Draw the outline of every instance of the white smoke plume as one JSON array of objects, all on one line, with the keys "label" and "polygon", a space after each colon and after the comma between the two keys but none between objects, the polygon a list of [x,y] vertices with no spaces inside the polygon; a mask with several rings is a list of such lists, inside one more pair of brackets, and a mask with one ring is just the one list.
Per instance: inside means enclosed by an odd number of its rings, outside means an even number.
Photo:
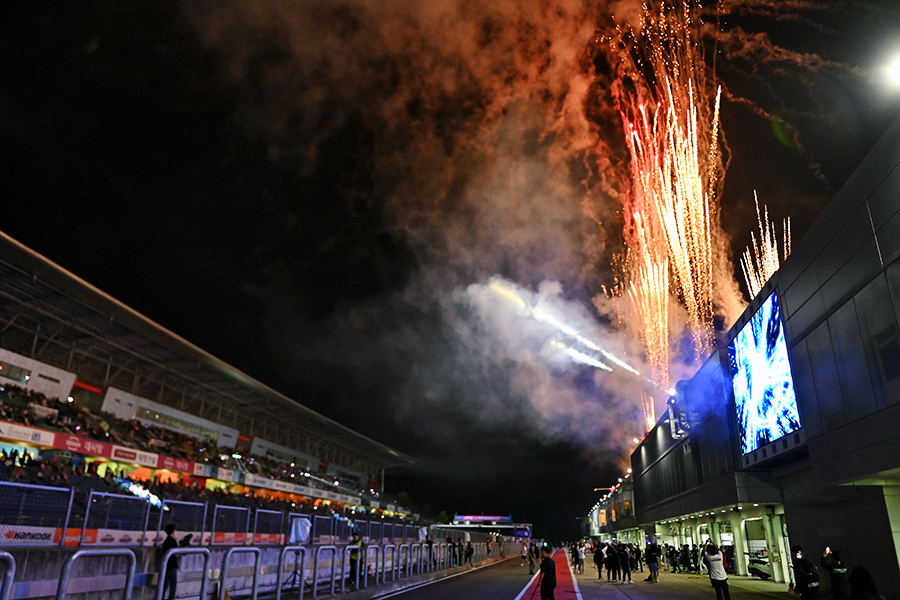
[{"label": "white smoke plume", "polygon": [[[402,422],[419,422],[428,435],[459,441],[420,416],[448,408],[494,424],[520,420],[549,436],[573,436],[588,445],[622,446],[640,426],[640,379],[574,364],[550,344],[543,324],[518,314],[488,289],[495,276],[535,305],[545,304],[613,351],[640,364],[638,339],[622,309],[595,298],[601,315],[625,315],[621,324],[609,327],[585,308],[603,286],[613,287],[612,257],[621,250],[624,151],[619,117],[609,92],[614,72],[604,65],[604,36],[614,34],[616,26],[635,22],[642,5],[638,0],[500,0],[488,3],[471,0],[288,0],[213,2],[182,3],[181,9],[224,78],[235,110],[233,126],[251,138],[272,163],[307,174],[322,168],[324,156],[341,152],[344,137],[367,150],[365,170],[346,173],[346,211],[385,214],[385,235],[401,239],[414,252],[418,270],[388,293],[339,310],[320,326],[329,333],[320,347],[300,350],[361,374],[390,371],[402,379],[393,392],[393,411]],[[763,37],[735,31],[719,39],[735,56],[812,69],[831,68],[830,63],[779,48]],[[730,289],[720,290],[716,301],[730,322],[742,308],[726,238],[720,241],[717,277],[735,282]],[[778,2],[757,0],[723,1],[723,14],[770,15]],[[290,348],[292,335],[286,319],[273,319],[272,337]],[[797,15],[818,8],[815,2],[796,0],[784,4]],[[672,337],[678,342],[682,321],[675,317]],[[687,368],[675,364],[673,376]]]}]

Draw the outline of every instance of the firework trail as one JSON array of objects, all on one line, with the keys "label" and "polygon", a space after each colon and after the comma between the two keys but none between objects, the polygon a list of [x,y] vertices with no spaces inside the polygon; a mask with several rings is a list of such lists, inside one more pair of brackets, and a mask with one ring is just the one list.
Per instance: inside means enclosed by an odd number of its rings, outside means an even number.
[{"label": "firework trail", "polygon": [[[626,201],[627,292],[638,317],[642,339],[654,370],[654,378],[664,389],[668,384],[668,296],[673,295],[686,307],[696,358],[703,355],[712,343],[714,246],[724,235],[718,222],[717,198],[724,169],[718,145],[720,94],[709,81],[688,7],[685,3],[680,11],[662,8],[654,14],[645,6],[638,29],[621,32],[618,40],[619,74],[615,92],[630,157],[631,188]],[[715,96],[710,106],[704,99]]]},{"label": "firework trail", "polygon": [[[778,244],[774,226],[769,220],[767,208],[765,206],[761,214],[756,192],[754,190],[754,197],[760,234],[760,239],[758,244],[755,235],[751,234],[752,246],[746,248],[741,259],[741,263],[748,291],[751,299],[757,296],[765,284],[780,267]],[[790,220],[786,218],[783,224],[783,251],[782,260],[786,260],[791,251]]]}]

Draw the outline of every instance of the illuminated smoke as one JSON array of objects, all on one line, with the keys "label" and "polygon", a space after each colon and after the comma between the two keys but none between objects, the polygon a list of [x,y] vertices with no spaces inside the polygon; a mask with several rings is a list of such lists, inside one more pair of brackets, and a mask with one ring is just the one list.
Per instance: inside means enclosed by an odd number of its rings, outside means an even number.
[{"label": "illuminated smoke", "polygon": [[[756,191],[754,197],[760,235],[759,243],[751,233],[752,246],[746,248],[741,259],[741,263],[748,291],[751,299],[757,296],[765,284],[780,267],[778,243],[774,226],[769,220],[767,206],[761,214]],[[783,226],[782,260],[786,260],[791,251],[790,220],[785,218]]]},{"label": "illuminated smoke", "polygon": [[[714,117],[716,92],[699,52],[695,29],[718,37],[721,50],[743,60],[781,68],[832,69],[811,56],[793,54],[739,28],[713,32],[681,11],[646,14],[638,1],[566,0],[550,5],[542,0],[503,0],[483,4],[466,0],[289,0],[214,2],[179,3],[205,48],[228,105],[236,107],[229,126],[244,132],[267,161],[307,176],[350,146],[355,136],[372,143],[356,156],[333,201],[356,221],[323,244],[323,251],[367,230],[409,249],[417,265],[382,293],[340,304],[320,326],[322,341],[300,349],[285,322],[298,317],[290,307],[266,331],[283,354],[353,368],[361,380],[392,379],[392,414],[456,445],[459,441],[422,415],[423,398],[488,421],[509,413],[507,389],[492,395],[481,377],[494,365],[502,366],[511,386],[546,418],[567,414],[576,437],[629,447],[632,431],[619,441],[619,431],[636,423],[632,411],[646,386],[613,386],[623,374],[633,383],[639,380],[607,357],[536,318],[522,318],[488,286],[467,287],[499,273],[524,285],[552,279],[591,295],[611,280],[610,260],[620,249],[619,231],[624,224],[627,250],[620,259],[627,275],[618,298],[631,304],[625,329],[600,327],[596,315],[585,316],[574,331],[617,358],[646,354],[648,364],[637,368],[661,387],[682,374],[669,362],[670,332],[680,328],[683,312],[674,299],[694,306],[690,327],[705,345],[713,308],[730,322],[742,311],[725,237],[718,224],[718,190],[723,172]],[[589,396],[545,366],[546,359],[565,371],[576,358],[545,341],[549,331],[559,343],[614,369],[597,371],[605,394]],[[806,11],[803,0],[721,0],[721,15],[763,10],[765,18]],[[303,271],[288,263],[272,270],[276,286],[304,289]],[[282,194],[292,213],[309,215],[313,194]],[[451,296],[463,289],[475,315],[461,314]],[[625,131],[631,161],[621,162],[622,121],[636,127]],[[594,300],[604,318],[619,310],[606,298]],[[408,313],[427,315],[417,330]],[[594,418],[598,396],[607,413]],[[438,330],[453,335],[444,347]],[[605,59],[612,73],[594,67]],[[484,332],[504,341],[494,347]],[[405,352],[416,357],[412,374]]]}]

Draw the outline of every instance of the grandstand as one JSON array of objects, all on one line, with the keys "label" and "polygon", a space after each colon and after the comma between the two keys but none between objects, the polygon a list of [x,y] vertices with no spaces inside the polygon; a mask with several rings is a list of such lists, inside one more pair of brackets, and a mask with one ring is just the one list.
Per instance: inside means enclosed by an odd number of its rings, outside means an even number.
[{"label": "grandstand", "polygon": [[[224,480],[262,486],[276,479],[293,481],[299,474],[308,488],[322,488],[326,483],[343,498],[382,484],[385,468],[411,463],[413,459],[317,413],[265,385],[174,334],[0,232],[0,373],[1,401],[9,412],[1,420],[30,425],[41,446],[41,430],[68,440],[75,451],[86,454],[78,439],[93,440],[100,455],[145,466],[161,467],[214,478],[225,471]],[[81,404],[92,408],[78,411]]]}]

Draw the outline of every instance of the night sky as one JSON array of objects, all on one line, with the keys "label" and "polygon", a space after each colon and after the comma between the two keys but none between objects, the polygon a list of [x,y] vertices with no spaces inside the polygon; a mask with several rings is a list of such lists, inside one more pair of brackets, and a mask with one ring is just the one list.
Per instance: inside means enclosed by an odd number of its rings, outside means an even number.
[{"label": "night sky", "polygon": [[[589,371],[534,366],[535,359],[495,346],[491,328],[474,314],[471,286],[499,276],[537,294],[542,282],[557,281],[557,298],[608,326],[609,316],[597,316],[591,301],[612,281],[611,257],[621,248],[620,206],[584,139],[601,138],[611,163],[621,162],[623,150],[606,88],[610,68],[586,45],[575,49],[580,76],[591,85],[582,107],[590,135],[568,126],[546,133],[562,110],[567,72],[552,53],[609,26],[609,14],[628,15],[628,2],[561,2],[554,13],[533,3],[299,1],[289,2],[180,2],[4,3],[0,11],[0,137],[3,147],[0,229],[159,323],[272,387],[351,428],[417,458],[416,465],[387,472],[387,492],[404,492],[434,512],[504,514],[537,524],[536,535],[558,539],[578,536],[578,520],[599,497],[592,489],[615,481],[636,426],[631,410]],[[706,47],[716,49],[716,71],[727,91],[721,115],[729,162],[720,216],[737,257],[755,229],[754,188],[775,222],[791,217],[795,244],[900,110],[900,89],[887,86],[882,70],[900,50],[900,9],[893,0],[846,2],[722,1],[718,44],[709,41],[715,18],[708,18]],[[555,393],[577,408],[554,409]]]}]

